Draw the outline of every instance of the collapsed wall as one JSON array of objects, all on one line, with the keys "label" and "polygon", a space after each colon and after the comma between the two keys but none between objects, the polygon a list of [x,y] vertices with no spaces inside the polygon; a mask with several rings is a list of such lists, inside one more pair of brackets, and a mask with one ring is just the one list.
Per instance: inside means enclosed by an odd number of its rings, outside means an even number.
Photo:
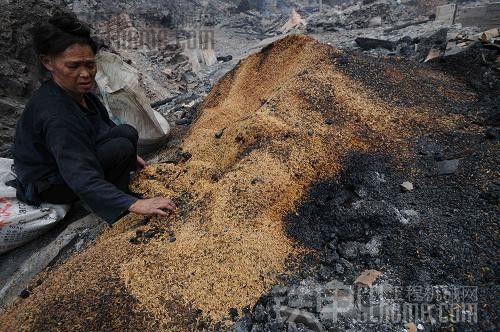
[{"label": "collapsed wall", "polygon": [[[31,35],[32,29],[46,21],[53,13],[64,11],[64,6],[60,0],[34,1],[2,1],[2,10],[0,14],[0,121],[0,157],[11,157],[10,149],[14,134],[14,129],[16,122],[22,111],[25,103],[31,94],[39,85],[38,80],[40,76],[38,62],[31,45]],[[30,12],[29,21],[25,16]]]},{"label": "collapsed wall", "polygon": [[30,291],[31,295],[8,308],[0,317],[0,325],[9,330],[41,330],[57,328],[71,330],[107,329],[188,330],[228,319],[230,308],[239,310],[253,306],[260,296],[277,283],[281,275],[294,271],[289,261],[312,251],[290,238],[282,220],[294,210],[314,182],[337,175],[347,155],[356,152],[384,154],[396,167],[401,167],[409,156],[409,139],[431,132],[450,132],[457,129],[464,120],[461,114],[446,111],[463,107],[477,97],[460,81],[441,72],[397,59],[371,58],[342,52],[304,36],[289,36],[269,45],[242,61],[219,81],[204,101],[198,116],[182,143],[176,160],[149,166],[135,179],[134,189],[148,197],[163,195],[174,198],[179,208],[175,215],[167,219],[127,216],[103,234],[94,245],[38,278]]}]

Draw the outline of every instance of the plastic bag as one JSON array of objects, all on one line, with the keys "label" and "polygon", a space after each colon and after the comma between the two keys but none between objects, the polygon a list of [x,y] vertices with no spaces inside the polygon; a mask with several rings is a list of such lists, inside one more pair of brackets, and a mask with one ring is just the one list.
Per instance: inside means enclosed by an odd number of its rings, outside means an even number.
[{"label": "plastic bag", "polygon": [[13,163],[13,159],[0,158],[0,254],[1,254],[20,246],[38,237],[47,231],[65,216],[71,205],[58,205],[43,203],[39,206],[32,206],[20,201],[16,197],[16,189],[6,184],[16,178],[12,170]]},{"label": "plastic bag", "polygon": [[170,130],[168,122],[157,112],[152,109],[139,84],[139,74],[137,70],[123,61],[118,55],[108,52],[102,51],[96,57],[98,70],[95,79],[110,117],[116,124],[129,124],[136,128],[139,134],[139,139],[138,146],[139,152],[146,153],[165,142]]}]

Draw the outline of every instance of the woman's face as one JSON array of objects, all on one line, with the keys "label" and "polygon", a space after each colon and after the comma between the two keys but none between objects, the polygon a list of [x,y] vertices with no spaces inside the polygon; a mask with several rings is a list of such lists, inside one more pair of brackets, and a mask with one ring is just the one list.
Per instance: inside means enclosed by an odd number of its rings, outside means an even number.
[{"label": "woman's face", "polygon": [[62,53],[56,56],[41,56],[41,60],[44,66],[50,71],[55,82],[59,84],[64,89],[73,94],[82,95],[92,90],[94,86],[94,79],[97,69],[95,59],[95,55],[92,49],[89,45],[81,44],[73,44]]}]

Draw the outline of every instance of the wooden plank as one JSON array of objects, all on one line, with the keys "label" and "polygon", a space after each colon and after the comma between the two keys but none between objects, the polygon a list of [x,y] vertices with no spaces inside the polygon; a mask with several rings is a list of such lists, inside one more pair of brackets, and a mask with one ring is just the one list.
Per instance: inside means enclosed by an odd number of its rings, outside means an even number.
[{"label": "wooden plank", "polygon": [[482,6],[474,7],[467,7],[459,8],[456,17],[455,22],[460,23],[464,26],[477,26],[483,29],[491,29],[500,26],[500,2],[496,2],[498,3],[493,3]]},{"label": "wooden plank", "polygon": [[442,22],[446,24],[451,25],[453,24],[455,19],[457,6],[455,5],[457,4],[446,4],[448,5],[444,5],[436,7],[436,16],[435,21]]},{"label": "wooden plank", "polygon": [[494,28],[483,32],[480,37],[483,42],[488,42],[492,40],[493,38],[498,37],[500,36],[500,29],[498,28]]}]

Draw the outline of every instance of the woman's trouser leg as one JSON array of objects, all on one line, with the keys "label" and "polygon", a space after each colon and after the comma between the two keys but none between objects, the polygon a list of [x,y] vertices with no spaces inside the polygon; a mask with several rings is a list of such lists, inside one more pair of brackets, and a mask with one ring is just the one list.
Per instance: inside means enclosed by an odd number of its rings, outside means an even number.
[{"label": "woman's trouser leg", "polygon": [[97,147],[97,156],[105,175],[106,180],[114,184],[118,188],[124,192],[128,192],[128,186],[130,182],[130,172],[136,170],[137,156],[136,148],[128,138],[122,137],[116,137],[109,140]]}]

